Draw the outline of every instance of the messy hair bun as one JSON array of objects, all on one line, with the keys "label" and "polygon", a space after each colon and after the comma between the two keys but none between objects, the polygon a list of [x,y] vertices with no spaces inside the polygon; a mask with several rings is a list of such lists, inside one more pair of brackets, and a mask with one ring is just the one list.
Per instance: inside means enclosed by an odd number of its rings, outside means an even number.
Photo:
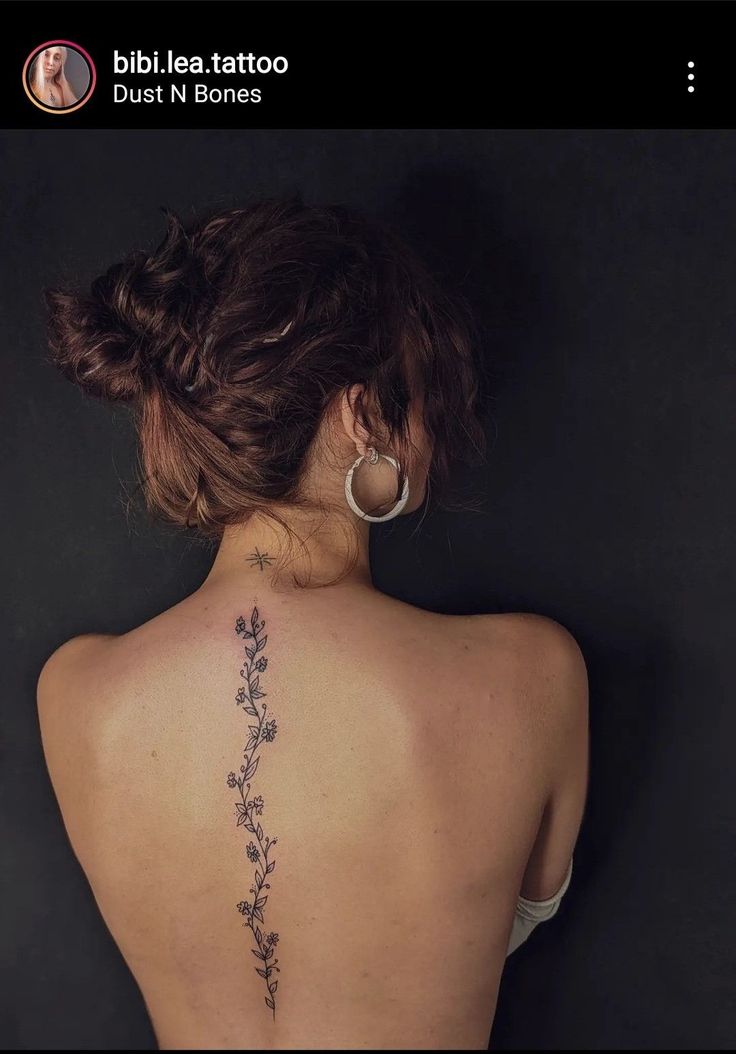
[{"label": "messy hair bun", "polygon": [[[423,395],[423,423],[434,449],[429,481],[441,494],[452,458],[483,451],[484,434],[476,415],[479,383],[470,324],[465,310],[442,294],[413,252],[383,225],[340,207],[310,207],[296,197],[221,211],[186,226],[167,209],[168,232],[153,252],[134,251],[93,281],[87,294],[48,289],[50,359],[65,375],[95,397],[133,402],[138,426],[144,491],[149,508],[180,526],[197,526],[207,537],[220,538],[226,526],[244,522],[255,510],[269,515],[269,504],[304,505],[298,485],[325,410],[339,393],[358,381],[366,385],[402,470],[396,486],[398,499],[411,458],[407,414],[413,394]],[[359,403],[365,425],[380,434],[367,405]]]},{"label": "messy hair bun", "polygon": [[169,228],[163,241],[154,252],[134,251],[92,282],[90,293],[78,295],[58,290],[47,290],[45,295],[49,313],[49,342],[53,363],[89,394],[114,401],[135,400],[154,384],[154,374],[178,386],[180,368],[186,364],[180,350],[185,344],[190,346],[190,360],[195,351],[192,304],[202,296],[206,282],[179,218],[165,209]]}]

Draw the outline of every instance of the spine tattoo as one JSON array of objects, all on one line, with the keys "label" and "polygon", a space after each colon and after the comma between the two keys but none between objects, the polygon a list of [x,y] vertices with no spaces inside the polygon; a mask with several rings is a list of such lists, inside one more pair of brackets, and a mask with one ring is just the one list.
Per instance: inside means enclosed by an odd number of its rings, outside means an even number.
[{"label": "spine tattoo", "polygon": [[235,632],[245,640],[246,661],[240,673],[248,685],[238,690],[234,701],[255,721],[248,726],[249,733],[239,777],[234,772],[228,773],[227,784],[232,789],[237,788],[241,799],[235,805],[237,825],[253,835],[255,840],[250,840],[245,851],[247,858],[255,867],[254,884],[249,888],[254,902],[242,900],[236,908],[244,918],[244,923],[252,932],[256,947],[250,949],[261,964],[254,969],[264,980],[268,990],[265,1002],[275,1018],[278,979],[272,979],[274,972],[280,972],[274,952],[279,939],[278,932],[263,933],[258,923],[264,924],[264,914],[270,885],[265,878],[275,870],[275,859],[269,859],[269,854],[277,843],[277,838],[268,839],[257,817],[263,813],[264,801],[260,794],[249,800],[251,783],[259,764],[260,754],[256,755],[262,744],[274,742],[277,730],[276,720],[267,720],[267,705],[263,703],[260,710],[256,701],[267,694],[260,689],[260,676],[266,669],[269,660],[264,656],[255,657],[266,646],[267,635],[260,636],[266,621],[259,621],[258,609],[254,606],[250,620],[250,630],[242,616],[235,621]]}]

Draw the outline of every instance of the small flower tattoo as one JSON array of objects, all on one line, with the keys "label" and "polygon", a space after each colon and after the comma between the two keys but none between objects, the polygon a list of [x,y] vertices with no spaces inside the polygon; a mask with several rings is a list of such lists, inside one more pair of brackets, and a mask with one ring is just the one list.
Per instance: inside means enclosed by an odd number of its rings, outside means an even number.
[{"label": "small flower tattoo", "polygon": [[249,916],[251,912],[251,907],[249,903],[245,901],[240,901],[237,906],[237,910],[244,916]]},{"label": "small flower tattoo", "polygon": [[251,804],[255,811],[257,815],[261,815],[264,805],[263,796],[259,795],[252,800]]},{"label": "small flower tattoo", "polygon": [[247,855],[251,862],[256,863],[260,858],[260,854],[258,849],[253,842],[250,842],[246,850]]},{"label": "small flower tattoo", "polygon": [[237,780],[236,776],[234,772],[229,772],[227,779],[227,785],[231,788],[235,788],[237,784]]},{"label": "small flower tattoo", "polygon": [[266,671],[268,660],[266,656],[260,658],[254,667],[258,672],[262,672]]},{"label": "small flower tattoo", "polygon": [[262,740],[265,741],[271,742],[275,739],[277,731],[277,725],[275,720],[274,720],[264,722],[262,729]]}]

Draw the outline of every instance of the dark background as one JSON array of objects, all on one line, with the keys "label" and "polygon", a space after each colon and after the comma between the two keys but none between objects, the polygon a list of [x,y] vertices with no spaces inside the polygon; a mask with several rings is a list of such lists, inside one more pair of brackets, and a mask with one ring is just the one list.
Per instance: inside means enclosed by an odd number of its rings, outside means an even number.
[{"label": "dark background", "polygon": [[591,691],[591,786],[572,885],[557,915],[508,960],[491,1041],[497,1049],[732,1049],[736,1030],[734,946],[734,600],[733,525],[736,284],[736,132],[706,130],[118,131],[56,129],[6,132],[2,280],[3,585],[5,594],[3,745],[0,830],[3,863],[0,1034],[4,1048],[148,1049],[154,1042],[142,999],[101,918],[65,834],[43,762],[34,697],[37,674],[52,649],[80,632],[126,632],[198,587],[213,558],[206,547],[125,509],[134,476],[134,442],[127,411],[91,401],[44,364],[42,287],[90,280],[132,247],[152,247],[164,234],[163,204],[183,214],[298,188],[309,201],[341,201],[393,219],[470,299],[484,325],[484,350],[492,392],[487,465],[458,471],[458,482],[484,503],[481,513],[431,513],[410,542],[418,513],[374,528],[371,545],[376,586],[416,605],[443,612],[533,611],[558,619],[576,636],[587,660]]}]

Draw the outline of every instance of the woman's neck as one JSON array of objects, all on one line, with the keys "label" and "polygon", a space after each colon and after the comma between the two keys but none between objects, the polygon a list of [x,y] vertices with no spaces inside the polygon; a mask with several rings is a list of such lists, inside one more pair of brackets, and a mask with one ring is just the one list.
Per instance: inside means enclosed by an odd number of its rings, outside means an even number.
[{"label": "woman's neck", "polygon": [[356,585],[373,589],[369,555],[369,523],[358,520],[338,526],[329,521],[317,526],[313,520],[302,519],[292,514],[286,519],[295,536],[290,539],[286,531],[262,520],[226,529],[211,569],[201,588],[220,585],[229,581],[243,583],[250,581],[278,591],[294,591],[294,578],[315,586],[328,583],[342,576],[355,558],[355,563],[340,582],[340,586]]}]

